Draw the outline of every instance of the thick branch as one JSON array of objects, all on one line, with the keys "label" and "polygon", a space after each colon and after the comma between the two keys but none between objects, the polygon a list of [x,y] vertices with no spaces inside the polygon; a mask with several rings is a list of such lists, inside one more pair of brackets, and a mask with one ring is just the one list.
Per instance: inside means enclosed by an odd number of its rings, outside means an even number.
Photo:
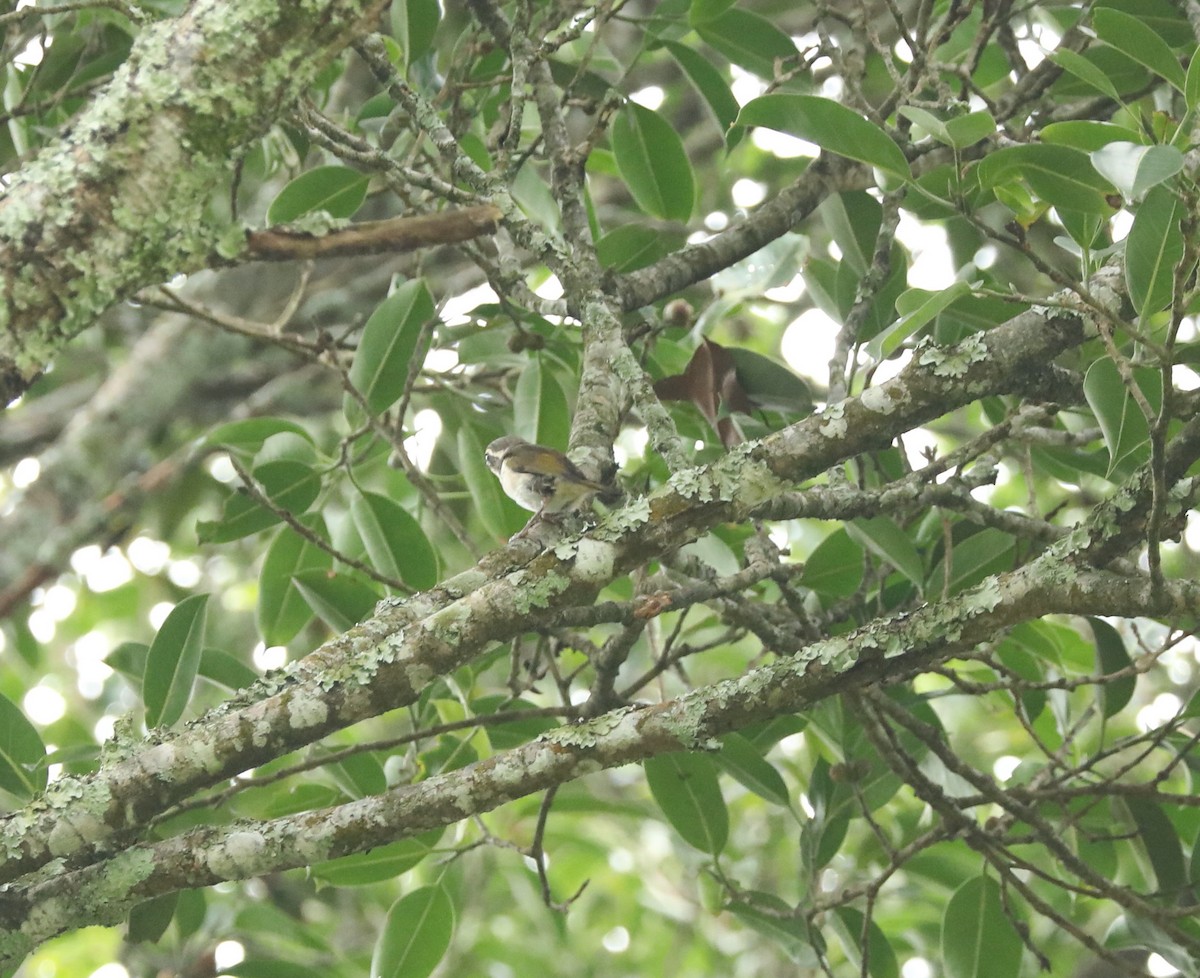
[{"label": "thick branch", "polygon": [[[248,0],[233,5],[221,0],[196,0],[182,17],[146,28],[138,37],[129,58],[62,139],[14,175],[0,204],[0,401],[7,403],[23,392],[69,339],[87,327],[111,304],[145,286],[203,266],[227,230],[213,225],[205,212],[215,190],[228,179],[232,159],[268,129],[283,107],[293,101],[332,57],[369,26],[384,4],[383,0],[337,0],[299,5],[281,0]],[[241,234],[228,250],[241,248]]]}]

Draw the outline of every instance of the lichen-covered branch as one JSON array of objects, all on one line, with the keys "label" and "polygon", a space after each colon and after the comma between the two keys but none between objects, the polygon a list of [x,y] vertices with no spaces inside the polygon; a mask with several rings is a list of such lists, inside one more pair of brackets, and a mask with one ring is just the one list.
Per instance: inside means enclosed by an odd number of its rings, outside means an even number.
[{"label": "lichen-covered branch", "polygon": [[0,202],[0,401],[7,403],[22,392],[44,370],[59,349],[113,303],[143,287],[204,266],[213,251],[236,254],[245,246],[242,229],[216,224],[207,209],[214,192],[229,179],[233,160],[262,134],[337,53],[368,28],[385,4],[380,0],[330,0],[310,5],[280,0],[248,0],[239,4],[197,0],[178,18],[146,27],[138,36],[127,61],[75,121],[63,138],[13,175]]}]

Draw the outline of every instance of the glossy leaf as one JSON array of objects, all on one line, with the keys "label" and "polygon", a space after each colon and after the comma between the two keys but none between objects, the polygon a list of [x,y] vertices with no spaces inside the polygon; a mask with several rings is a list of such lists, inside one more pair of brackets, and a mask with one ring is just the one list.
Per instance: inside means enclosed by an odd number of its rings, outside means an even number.
[{"label": "glossy leaf", "polygon": [[168,615],[149,647],[142,689],[148,727],[171,727],[181,718],[190,698],[204,647],[208,595],[191,595],[179,602]]},{"label": "glossy leaf", "polygon": [[422,887],[407,894],[396,902],[388,912],[383,929],[375,945],[370,971],[372,978],[426,978],[438,965],[449,947],[455,924],[454,907],[444,887],[436,885]]},{"label": "glossy leaf", "polygon": [[0,788],[21,799],[28,799],[46,787],[47,773],[42,763],[46,753],[46,748],[37,730],[20,709],[5,696],[0,695]]},{"label": "glossy leaf", "polygon": [[829,151],[873,166],[889,174],[907,179],[910,175],[909,166],[898,145],[883,130],[854,111],[829,99],[813,96],[778,94],[768,94],[755,99],[743,106],[737,118],[737,125],[766,127],[808,140]]},{"label": "glossy leaf", "polygon": [[809,556],[800,579],[801,583],[826,599],[836,599],[853,594],[862,581],[864,569],[862,548],[843,528],[836,531],[821,541]]},{"label": "glossy leaf", "polygon": [[1061,48],[1050,54],[1050,60],[1114,101],[1120,103],[1121,96],[1107,74],[1090,60],[1072,50]]},{"label": "glossy leaf", "polygon": [[1131,795],[1123,799],[1134,822],[1138,836],[1153,869],[1158,893],[1172,902],[1179,898],[1187,882],[1186,866],[1178,833],[1160,804],[1155,800]]},{"label": "glossy leaf", "polygon": [[990,575],[1011,569],[1015,558],[1015,543],[1010,535],[991,527],[986,527],[977,532],[954,543],[951,557],[949,582],[946,578],[944,558],[938,561],[929,576],[927,587],[929,591],[956,594],[979,583]]},{"label": "glossy leaf", "polygon": [[407,67],[427,53],[431,46],[440,19],[440,8],[437,0],[403,0],[391,5],[391,20],[393,31],[403,53],[403,64]]},{"label": "glossy leaf", "polygon": [[730,61],[763,79],[772,79],[775,75],[776,60],[786,62],[798,59],[799,53],[792,39],[768,19],[756,13],[734,7],[719,17],[696,25],[697,32],[703,40]]},{"label": "glossy leaf", "polygon": [[218,447],[252,457],[260,450],[268,439],[277,434],[289,433],[312,442],[312,437],[302,425],[288,419],[267,416],[242,419],[217,426],[204,437],[203,444],[207,446]]},{"label": "glossy leaf", "polygon": [[1186,74],[1184,91],[1186,104],[1189,110],[1197,110],[1200,106],[1200,47],[1192,55]]},{"label": "glossy leaf", "polygon": [[543,362],[542,357],[535,355],[518,377],[513,396],[514,432],[532,443],[545,445],[561,450],[566,450],[570,433],[570,414],[565,393],[554,374]]},{"label": "glossy leaf", "polygon": [[1106,7],[1097,7],[1093,12],[1092,23],[1097,35],[1106,43],[1117,49],[1166,80],[1181,92],[1185,90],[1186,83],[1185,73],[1178,58],[1160,35],[1146,25],[1138,18],[1122,11]]},{"label": "glossy leaf", "polygon": [[367,885],[398,876],[413,868],[429,856],[444,833],[444,828],[437,828],[416,836],[375,848],[365,853],[358,853],[315,865],[312,870],[313,877],[326,884],[337,886],[356,886]]},{"label": "glossy leaf", "polygon": [[770,802],[785,807],[791,808],[790,793],[780,773],[759,751],[752,742],[740,733],[731,733],[721,738],[722,747],[716,758],[722,769],[749,790]]},{"label": "glossy leaf", "polygon": [[1140,200],[1147,191],[1174,176],[1182,169],[1184,162],[1183,154],[1173,146],[1159,145],[1148,146],[1132,142],[1117,141],[1108,143],[1090,154],[1091,161],[1096,170],[1111,182],[1129,200]]},{"label": "glossy leaf", "polygon": [[1114,142],[1145,142],[1145,137],[1142,133],[1114,123],[1090,120],[1069,120],[1049,124],[1040,131],[1041,142],[1069,146],[1089,153]]},{"label": "glossy leaf", "polygon": [[1176,194],[1168,186],[1159,186],[1150,191],[1137,210],[1125,243],[1125,273],[1130,299],[1141,321],[1167,307],[1172,301],[1176,267],[1185,253],[1185,245],[1181,224],[1185,209]]},{"label": "glossy leaf", "polygon": [[355,170],[341,166],[322,166],[305,172],[290,182],[276,197],[268,209],[267,217],[269,224],[285,224],[313,211],[324,211],[334,218],[349,218],[361,207],[365,199],[369,181],[367,176]]},{"label": "glossy leaf", "polygon": [[159,941],[172,921],[179,899],[179,892],[174,892],[157,897],[137,905],[129,914],[127,938],[130,943],[140,943],[144,942],[155,943]]},{"label": "glossy leaf", "polygon": [[355,525],[375,569],[389,577],[399,579],[419,590],[431,587],[438,581],[438,564],[436,556],[417,520],[402,507],[391,499],[376,493],[363,491],[351,501],[351,511]]},{"label": "glossy leaf", "polygon": [[[1107,475],[1112,481],[1122,481],[1149,457],[1149,423],[1142,409],[1126,386],[1115,364],[1105,356],[1092,364],[1084,378],[1084,395],[1100,426],[1110,457]],[[1161,404],[1161,376],[1155,369],[1135,369],[1132,378],[1153,410]]]},{"label": "glossy leaf", "polygon": [[978,110],[946,120],[945,127],[951,145],[957,149],[967,149],[996,132],[995,120],[987,110]]},{"label": "glossy leaf", "polygon": [[294,573],[292,580],[297,590],[312,610],[336,633],[343,632],[368,617],[381,596],[368,585],[350,575],[332,574],[325,570],[311,570]]},{"label": "glossy leaf", "polygon": [[[403,393],[422,327],[435,317],[433,300],[423,281],[416,279],[405,282],[381,303],[370,316],[364,328],[349,373],[351,383],[364,396],[371,411],[376,414],[382,413],[399,399]],[[350,413],[354,415],[358,407],[355,403]]]},{"label": "glossy leaf", "polygon": [[611,134],[613,152],[620,172],[638,206],[647,214],[667,220],[686,222],[691,216],[695,198],[695,181],[691,165],[678,134],[658,113],[632,102],[623,108],[614,121]]},{"label": "glossy leaf", "polygon": [[727,842],[729,828],[728,813],[719,785],[714,760],[704,755],[693,753],[669,753],[650,758],[643,762],[648,785],[655,801],[670,823],[685,841],[698,850],[713,855],[719,854]]},{"label": "glossy leaf", "polygon": [[463,427],[457,433],[457,444],[459,463],[476,513],[492,539],[503,540],[519,530],[529,517],[504,494],[495,475],[488,468],[484,460],[484,448],[469,427]]},{"label": "glossy leaf", "polygon": [[[289,459],[280,459],[266,462],[254,468],[251,474],[261,489],[277,507],[294,515],[303,514],[318,497],[321,487],[321,475],[308,465]],[[220,518],[215,521],[199,521],[196,528],[199,541],[207,543],[223,543],[242,538],[277,524],[282,519],[274,511],[260,504],[246,492],[235,490],[226,500]]]},{"label": "glossy leaf", "polygon": [[1001,901],[999,884],[988,876],[979,876],[965,882],[956,889],[946,906],[942,921],[941,948],[946,978],[1019,978],[1021,971],[1022,941],[1007,915],[1009,911]]},{"label": "glossy leaf", "polygon": [[596,243],[597,256],[601,264],[618,272],[629,272],[649,265],[676,249],[681,243],[679,236],[666,234],[659,228],[652,228],[635,224],[629,224],[616,228],[601,237]]},{"label": "glossy leaf", "polygon": [[[259,598],[256,610],[256,621],[264,642],[269,646],[287,644],[312,617],[312,611],[293,583],[293,575],[310,570],[329,570],[332,566],[332,556],[285,525],[267,548],[259,578]],[[318,515],[308,515],[301,521],[321,538],[326,536],[323,518]]]},{"label": "glossy leaf", "polygon": [[850,536],[865,548],[886,561],[919,587],[925,577],[919,553],[909,536],[890,517],[880,516],[871,518],[859,518],[845,524],[845,529]]},{"label": "glossy leaf", "polygon": [[747,399],[757,408],[793,414],[809,413],[813,407],[812,393],[808,383],[782,364],[750,349],[735,347],[728,350],[735,367],[736,377]]},{"label": "glossy leaf", "polygon": [[[903,313],[897,321],[871,338],[866,348],[868,354],[877,360],[886,360],[906,341],[924,327],[936,319],[938,315],[959,299],[970,294],[979,282],[956,281],[950,287],[931,293],[920,290],[911,290],[897,300],[897,311]],[[910,311],[902,310],[902,303],[906,296],[920,296],[921,301]]]},{"label": "glossy leaf", "polygon": [[[1096,651],[1096,671],[1098,675],[1106,675],[1129,668],[1132,664],[1123,639],[1114,627],[1101,619],[1090,617],[1087,620],[1092,630]],[[1103,705],[1103,713],[1106,718],[1114,716],[1122,710],[1131,699],[1136,685],[1136,677],[1131,675],[1122,679],[1107,682],[1097,689]]]},{"label": "glossy leaf", "polygon": [[850,266],[858,278],[866,275],[873,262],[877,238],[882,219],[882,205],[866,191],[846,191],[829,197],[818,207],[818,212],[841,252],[841,262]]},{"label": "glossy leaf", "polygon": [[688,20],[693,26],[716,18],[720,16],[733,6],[736,0],[691,0],[688,11]]},{"label": "glossy leaf", "polygon": [[[832,921],[841,940],[855,974],[867,975],[871,978],[900,978],[900,967],[894,951],[885,934],[873,919],[867,923],[867,952],[864,956],[862,943],[864,916],[858,909],[843,906],[836,909]],[[862,966],[865,956],[867,964],[865,973]]]},{"label": "glossy leaf", "polygon": [[1087,155],[1070,147],[1041,144],[1030,144],[1003,148],[985,157],[977,167],[981,186],[993,188],[1015,181],[1022,181],[1045,202],[1057,207],[1088,212],[1109,213],[1114,209],[1106,198],[1115,192],[1115,188],[1094,170]]},{"label": "glossy leaf", "polygon": [[691,47],[672,41],[665,41],[664,46],[681,66],[711,111],[723,134],[733,125],[739,110],[738,103],[725,79],[709,60]]}]

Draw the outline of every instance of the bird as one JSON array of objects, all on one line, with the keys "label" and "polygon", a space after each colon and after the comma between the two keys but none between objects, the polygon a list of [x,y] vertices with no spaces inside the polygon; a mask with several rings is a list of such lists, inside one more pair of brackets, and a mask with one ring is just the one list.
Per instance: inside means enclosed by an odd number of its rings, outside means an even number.
[{"label": "bird", "polygon": [[488,467],[498,478],[505,493],[523,508],[535,513],[535,518],[583,508],[595,498],[611,503],[621,496],[619,489],[590,479],[563,453],[555,449],[531,443],[517,436],[503,436],[492,441],[485,450],[485,460]]}]

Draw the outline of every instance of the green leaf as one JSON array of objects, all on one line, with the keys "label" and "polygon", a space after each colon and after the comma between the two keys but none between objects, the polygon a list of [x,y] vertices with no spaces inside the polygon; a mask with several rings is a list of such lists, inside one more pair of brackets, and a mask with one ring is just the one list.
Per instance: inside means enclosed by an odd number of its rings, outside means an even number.
[{"label": "green leaf", "polygon": [[260,450],[268,439],[277,434],[286,433],[293,434],[312,443],[312,437],[302,425],[284,418],[270,417],[255,417],[227,423],[217,426],[204,437],[202,445],[206,447],[217,447],[251,457]]},{"label": "green leaf", "polygon": [[1148,146],[1131,142],[1115,141],[1089,153],[1092,164],[1101,175],[1110,180],[1127,200],[1140,200],[1149,189],[1173,177],[1182,169],[1184,162],[1183,154],[1174,146],[1160,145]]},{"label": "green leaf", "polygon": [[617,166],[637,205],[647,214],[664,219],[685,222],[691,217],[695,199],[695,178],[681,139],[672,126],[657,113],[630,101],[618,114],[612,126],[611,141]]},{"label": "green leaf", "polygon": [[[260,487],[276,506],[294,515],[303,514],[320,494],[321,475],[306,464],[289,459],[279,459],[263,463],[252,470],[252,475]],[[220,518],[215,521],[198,521],[196,526],[198,539],[203,543],[223,543],[242,538],[277,524],[281,518],[273,511],[261,505],[244,491],[234,490],[226,500]]]},{"label": "green leaf", "polygon": [[899,113],[927,132],[938,141],[958,149],[964,149],[985,138],[996,131],[995,119],[984,109],[944,121],[927,110],[910,106],[904,106],[899,109]]},{"label": "green leaf", "polygon": [[297,590],[312,610],[336,633],[344,632],[369,616],[380,596],[366,583],[348,575],[331,574],[325,570],[313,570],[294,573],[292,580]]},{"label": "green leaf", "polygon": [[957,149],[965,149],[993,134],[996,130],[995,120],[987,110],[978,110],[946,121],[945,126],[951,145]]},{"label": "green leaf", "polygon": [[878,361],[886,360],[907,340],[960,298],[971,294],[980,282],[955,281],[950,287],[931,293],[921,290],[910,290],[899,297],[896,303],[897,311],[903,312],[902,305],[907,297],[920,297],[922,301],[892,324],[873,337],[866,346],[867,353]]},{"label": "green leaf", "polygon": [[849,536],[865,548],[883,559],[919,587],[923,585],[924,571],[920,555],[909,536],[890,517],[881,516],[872,518],[858,518],[844,525]]},{"label": "green leaf", "polygon": [[1144,141],[1144,136],[1136,131],[1114,123],[1088,120],[1070,120],[1050,124],[1041,129],[1039,135],[1041,142],[1069,146],[1089,153],[1113,142],[1129,142]]},{"label": "green leaf", "polygon": [[372,978],[426,978],[440,962],[449,947],[455,924],[454,907],[443,886],[424,886],[407,894],[395,903],[389,911],[372,956],[370,971]]},{"label": "green leaf", "polygon": [[737,379],[747,397],[757,408],[791,414],[805,414],[811,412],[813,406],[812,393],[808,383],[781,364],[752,350],[740,347],[733,347],[728,349],[735,365]]},{"label": "green leaf", "polygon": [[[374,415],[385,411],[402,396],[423,325],[434,318],[435,310],[433,300],[423,280],[415,279],[404,283],[383,301],[370,316],[365,326],[349,372],[350,381],[363,396]],[[357,403],[353,402],[347,414],[354,420],[359,410]]]},{"label": "green leaf", "polygon": [[794,62],[800,54],[791,38],[768,19],[753,12],[734,7],[718,18],[696,25],[697,32],[704,41],[736,65],[764,79],[774,79],[776,71],[776,61]]},{"label": "green leaf", "polygon": [[565,393],[551,370],[544,365],[542,356],[534,355],[518,377],[513,397],[514,427],[516,434],[531,442],[563,450],[567,448],[570,431],[570,413]]},{"label": "green leaf", "polygon": [[[863,952],[862,943],[864,916],[861,911],[851,907],[837,907],[832,920],[847,955],[851,968],[856,975],[862,975]],[[900,978],[900,968],[894,951],[885,934],[872,918],[867,924],[867,937],[868,963],[866,973],[871,978]]]},{"label": "green leaf", "polygon": [[739,105],[722,73],[706,58],[691,47],[671,41],[664,41],[663,45],[683,69],[713,114],[723,134],[733,125],[739,110]]},{"label": "green leaf", "polygon": [[827,536],[811,553],[806,561],[800,580],[801,584],[829,601],[854,594],[862,581],[864,569],[862,548],[842,528]]},{"label": "green leaf", "polygon": [[635,224],[627,224],[616,228],[602,236],[596,243],[597,257],[602,265],[622,273],[632,271],[649,265],[673,251],[683,243],[683,238],[678,235],[665,234],[662,229]]},{"label": "green leaf", "polygon": [[[1086,618],[1092,630],[1096,651],[1096,674],[1103,676],[1126,669],[1132,665],[1124,640],[1114,627],[1101,619],[1091,617]],[[1103,715],[1107,718],[1119,713],[1131,700],[1137,680],[1131,675],[1122,679],[1107,682],[1097,688],[1103,704]]]},{"label": "green leaf", "polygon": [[375,569],[389,577],[401,580],[420,591],[437,584],[438,570],[436,555],[418,521],[401,506],[389,498],[373,492],[363,491],[351,501],[351,511],[355,526],[366,547],[367,552]]},{"label": "green leaf", "polygon": [[235,656],[223,650],[209,647],[203,650],[198,671],[199,676],[233,691],[247,687],[260,677],[258,673]]},{"label": "green leaf", "polygon": [[47,771],[41,763],[46,753],[46,748],[37,730],[20,709],[5,696],[0,695],[0,788],[21,799],[28,799],[45,788],[47,781]]},{"label": "green leaf", "polygon": [[1089,212],[1110,213],[1115,209],[1105,198],[1115,192],[1115,188],[1094,170],[1087,155],[1071,147],[1040,144],[1005,147],[988,155],[978,164],[977,171],[982,187],[991,188],[1022,180],[1045,202],[1058,207]]},{"label": "green leaf", "polygon": [[883,130],[854,111],[832,100],[814,96],[782,94],[768,94],[755,99],[743,106],[737,118],[737,125],[767,127],[808,140],[831,152],[874,166],[886,173],[906,179],[910,176],[909,166],[900,148]]},{"label": "green leaf", "polygon": [[1178,899],[1187,883],[1185,862],[1179,837],[1173,824],[1164,811],[1162,805],[1151,799],[1130,795],[1123,800],[1135,824],[1139,838],[1154,871],[1159,895],[1172,902]]},{"label": "green leaf", "polygon": [[1019,978],[1023,943],[1008,916],[1013,911],[1002,903],[998,883],[987,876],[979,876],[967,881],[957,888],[947,903],[943,917],[941,939],[942,961],[946,978]]},{"label": "green leaf", "polygon": [[[332,558],[329,553],[307,540],[286,525],[281,529],[267,549],[259,579],[259,598],[256,610],[256,623],[265,643],[270,646],[287,644],[312,617],[312,611],[293,583],[293,575],[308,570],[327,570],[332,567]],[[301,518],[305,526],[322,538],[327,537],[323,519],[318,513]]]},{"label": "green leaf", "polygon": [[471,428],[464,426],[458,431],[457,442],[459,464],[477,515],[492,539],[505,540],[523,527],[529,516],[504,494],[496,478],[484,461],[484,448],[479,442]]},{"label": "green leaf", "polygon": [[1050,60],[1065,70],[1118,103],[1122,101],[1120,94],[1106,73],[1094,63],[1078,53],[1068,49],[1059,48],[1050,55]]},{"label": "green leaf", "polygon": [[375,848],[365,853],[358,853],[316,865],[311,870],[313,877],[324,883],[336,886],[356,886],[365,885],[396,877],[416,866],[431,854],[444,833],[444,828],[436,828],[419,835]]},{"label": "green leaf", "polygon": [[[1089,368],[1084,380],[1084,395],[1100,426],[1110,459],[1106,476],[1111,481],[1122,481],[1149,457],[1149,426],[1146,416],[1125,385],[1115,364],[1108,357],[1102,357]],[[1161,402],[1161,374],[1156,370],[1141,368],[1133,370],[1133,379],[1152,409],[1157,410]]]},{"label": "green leaf", "polygon": [[1200,106],[1200,48],[1196,49],[1191,58],[1186,75],[1184,92],[1186,104],[1189,110],[1196,111]]},{"label": "green leaf", "polygon": [[685,841],[700,851],[715,855],[723,849],[728,837],[728,814],[718,781],[715,762],[707,756],[694,753],[669,753],[650,758],[643,762],[648,784],[655,801],[670,823]]},{"label": "green leaf", "polygon": [[925,109],[912,106],[901,106],[898,111],[900,115],[908,119],[927,134],[943,144],[950,145],[950,137],[945,124],[940,118],[933,113]]},{"label": "green leaf", "polygon": [[341,166],[322,166],[304,173],[287,184],[276,197],[268,209],[267,220],[272,225],[290,223],[305,214],[316,211],[325,211],[335,218],[349,218],[360,208],[365,199],[369,181],[367,176],[355,170]]},{"label": "green leaf", "polygon": [[882,207],[874,197],[864,191],[846,191],[828,196],[818,207],[818,211],[842,254],[841,261],[849,265],[859,278],[866,275],[872,263],[876,246],[876,241],[882,218]]},{"label": "green leaf", "polygon": [[954,542],[951,559],[949,583],[945,578],[945,559],[939,560],[929,575],[927,590],[936,594],[944,590],[950,594],[956,594],[979,583],[991,574],[999,573],[1012,567],[1015,557],[1015,543],[1012,537],[1000,530],[990,527],[986,527],[965,538]]},{"label": "green leaf", "polygon": [[715,757],[722,768],[746,788],[768,801],[786,808],[791,808],[791,796],[782,777],[774,766],[766,760],[752,742],[740,733],[732,733],[721,737],[722,749]]},{"label": "green leaf", "polygon": [[148,727],[170,727],[180,719],[190,698],[204,646],[207,594],[197,594],[184,599],[172,609],[150,645],[146,661],[142,692]]},{"label": "green leaf", "polygon": [[179,892],[173,892],[151,899],[139,904],[130,912],[128,925],[127,940],[132,943],[150,942],[155,943],[161,939],[173,917],[179,900]]},{"label": "green leaf", "polygon": [[1136,17],[1118,10],[1105,7],[1099,7],[1094,10],[1092,23],[1098,37],[1106,43],[1120,51],[1166,80],[1174,87],[1183,92],[1186,88],[1186,76],[1178,58],[1161,36]]},{"label": "green leaf", "polygon": [[440,17],[440,8],[437,0],[402,0],[391,5],[391,19],[394,37],[399,41],[403,54],[403,64],[408,67],[430,50]]},{"label": "green leaf", "polygon": [[691,0],[688,12],[688,22],[694,26],[718,18],[734,5],[737,0]]},{"label": "green leaf", "polygon": [[1185,254],[1185,244],[1181,223],[1185,210],[1177,195],[1168,186],[1158,186],[1149,192],[1137,210],[1125,243],[1125,274],[1130,299],[1141,321],[1167,307],[1172,301],[1176,266]]}]

